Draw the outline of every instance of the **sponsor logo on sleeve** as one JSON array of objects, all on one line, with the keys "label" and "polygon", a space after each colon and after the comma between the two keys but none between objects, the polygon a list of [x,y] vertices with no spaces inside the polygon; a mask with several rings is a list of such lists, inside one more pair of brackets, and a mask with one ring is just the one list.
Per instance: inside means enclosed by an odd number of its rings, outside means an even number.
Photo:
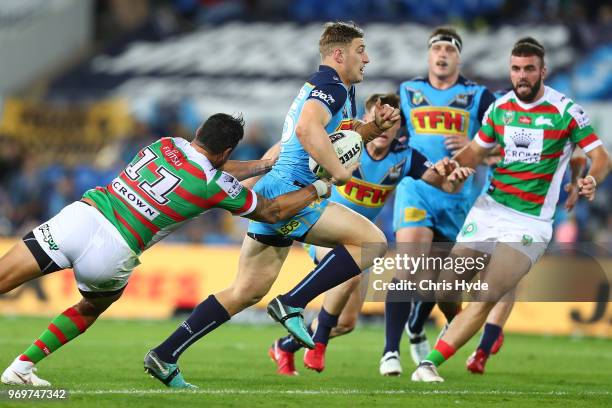
[{"label": "sponsor logo on sleeve", "polygon": [[221,189],[227,193],[230,198],[234,199],[239,195],[243,188],[239,181],[229,174],[224,171],[217,181],[217,183]]},{"label": "sponsor logo on sleeve", "polygon": [[581,106],[577,104],[574,104],[568,109],[568,113],[574,118],[578,125],[580,129],[590,125],[591,122],[589,117]]},{"label": "sponsor logo on sleeve", "polygon": [[320,100],[328,105],[331,105],[336,102],[332,95],[326,93],[319,89],[316,89],[311,92],[310,96],[314,98],[316,98]]}]

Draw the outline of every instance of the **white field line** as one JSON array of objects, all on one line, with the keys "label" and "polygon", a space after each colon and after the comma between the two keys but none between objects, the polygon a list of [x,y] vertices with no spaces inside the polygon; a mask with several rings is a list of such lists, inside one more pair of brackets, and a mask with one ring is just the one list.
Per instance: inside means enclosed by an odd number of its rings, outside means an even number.
[{"label": "white field line", "polygon": [[207,389],[185,390],[151,389],[107,389],[105,390],[70,390],[69,394],[80,395],[148,395],[181,394],[226,395],[365,395],[454,395],[459,396],[463,395],[468,396],[472,395],[503,396],[612,396],[612,392],[608,391],[592,391],[578,392],[556,391],[541,391],[487,390],[482,391],[474,390],[364,390],[352,389],[288,390],[266,389],[251,390],[237,389]]}]

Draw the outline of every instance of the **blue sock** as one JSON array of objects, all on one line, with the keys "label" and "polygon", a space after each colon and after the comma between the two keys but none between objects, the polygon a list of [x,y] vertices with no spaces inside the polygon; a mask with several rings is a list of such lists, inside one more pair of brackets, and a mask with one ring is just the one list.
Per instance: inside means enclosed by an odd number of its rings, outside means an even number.
[{"label": "blue sock", "polygon": [[492,347],[502,331],[502,327],[494,324],[486,323],[484,329],[484,331],[479,344],[478,348],[482,349],[487,355],[489,355]]},{"label": "blue sock", "polygon": [[[279,340],[279,348],[284,351],[294,353],[303,347],[301,344],[296,341],[292,335],[287,335]],[[310,335],[312,336],[313,332],[310,324],[307,328]]]},{"label": "blue sock", "polygon": [[[385,307],[385,346],[383,354],[395,351],[399,352],[400,348],[400,343],[403,331],[411,310],[411,302],[405,299],[409,299],[409,294],[404,297],[400,293],[388,291],[386,296]],[[399,283],[399,279],[393,278],[391,283]]]},{"label": "blue sock", "polygon": [[297,286],[287,293],[282,295],[281,301],[290,306],[304,308],[308,303],[319,295],[361,273],[360,269],[350,254],[344,246],[338,246],[326,255],[319,263],[314,270],[309,273]]},{"label": "blue sock", "polygon": [[214,295],[210,295],[207,299],[202,302],[194,309],[189,317],[163,342],[153,350],[163,361],[174,364],[185,350],[198,340],[230,319],[230,316],[226,310],[218,301]]},{"label": "blue sock", "polygon": [[435,302],[416,301],[413,306],[408,322],[409,328],[412,333],[417,334],[422,332],[425,324],[431,313],[436,304]]},{"label": "blue sock", "polygon": [[330,314],[322,307],[318,315],[318,325],[313,337],[313,341],[319,343],[327,344],[328,343],[331,330],[337,325],[339,316],[335,316]]}]

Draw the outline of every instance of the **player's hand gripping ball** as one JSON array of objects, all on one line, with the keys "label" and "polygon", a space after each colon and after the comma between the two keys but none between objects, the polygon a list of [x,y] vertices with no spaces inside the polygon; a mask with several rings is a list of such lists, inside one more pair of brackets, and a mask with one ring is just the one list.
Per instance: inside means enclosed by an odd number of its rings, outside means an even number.
[{"label": "player's hand gripping ball", "polygon": [[[348,168],[358,163],[360,159],[363,149],[363,141],[361,135],[354,131],[348,130],[340,130],[329,135],[330,140],[338,158],[344,167]],[[327,179],[332,178],[330,174],[310,157],[309,160],[309,167],[315,176],[322,179]]]}]

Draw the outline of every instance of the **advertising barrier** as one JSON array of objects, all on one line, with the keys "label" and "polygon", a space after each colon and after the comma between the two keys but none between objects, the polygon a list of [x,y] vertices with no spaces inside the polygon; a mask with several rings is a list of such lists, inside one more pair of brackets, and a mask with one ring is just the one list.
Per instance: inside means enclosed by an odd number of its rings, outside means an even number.
[{"label": "advertising barrier", "polygon": [[[142,263],[132,275],[122,298],[110,307],[104,316],[116,318],[163,319],[171,317],[177,309],[190,309],[210,294],[222,290],[231,284],[237,271],[239,247],[215,247],[196,245],[159,244],[141,256]],[[612,304],[605,293],[599,302],[517,302],[506,327],[507,331],[544,334],[567,334],[612,337]],[[71,269],[51,274],[26,284],[0,297],[0,315],[40,315],[53,316],[78,301],[80,297]],[[304,250],[297,246],[292,249],[276,282],[268,294],[256,307],[263,308],[273,297],[290,289],[313,268],[313,263]],[[529,276],[547,273],[546,269],[555,264],[554,257],[545,257],[532,269]],[[362,312],[369,314],[383,314],[384,302],[366,302]],[[5,253],[15,241],[8,239],[0,239],[0,254]],[[322,296],[308,306],[315,308],[321,307]],[[434,317],[440,325],[444,320],[436,309]],[[612,260],[607,258],[604,268],[609,271],[612,267]],[[581,269],[577,265],[576,274]]]}]

